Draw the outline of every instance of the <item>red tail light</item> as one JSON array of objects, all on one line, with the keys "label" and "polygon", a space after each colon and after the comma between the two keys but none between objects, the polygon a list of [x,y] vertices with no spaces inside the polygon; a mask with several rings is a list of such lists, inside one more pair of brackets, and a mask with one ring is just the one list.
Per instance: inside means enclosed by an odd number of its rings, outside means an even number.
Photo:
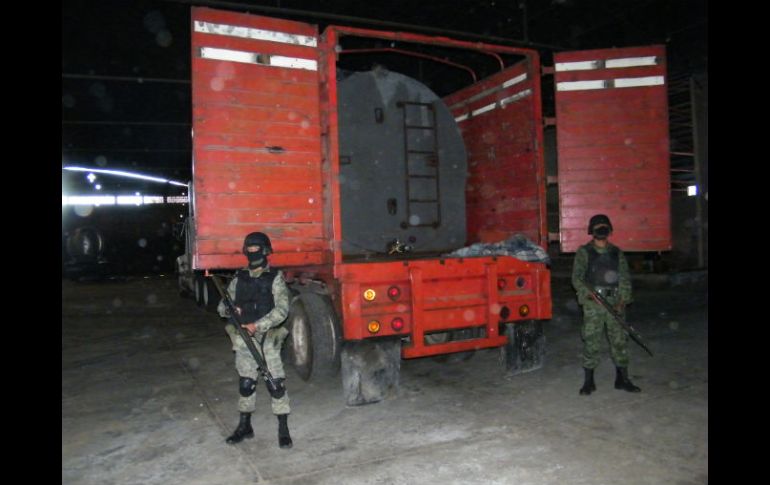
[{"label": "red tail light", "polygon": [[403,329],[404,325],[404,320],[399,317],[395,317],[391,322],[391,327],[392,327],[394,331],[400,331]]},{"label": "red tail light", "polygon": [[394,301],[398,299],[399,298],[401,294],[401,290],[397,287],[396,286],[392,286],[388,289],[387,293],[390,299],[394,300]]},{"label": "red tail light", "polygon": [[507,285],[507,283],[505,279],[501,278],[497,280],[497,286],[499,290],[503,290]]}]

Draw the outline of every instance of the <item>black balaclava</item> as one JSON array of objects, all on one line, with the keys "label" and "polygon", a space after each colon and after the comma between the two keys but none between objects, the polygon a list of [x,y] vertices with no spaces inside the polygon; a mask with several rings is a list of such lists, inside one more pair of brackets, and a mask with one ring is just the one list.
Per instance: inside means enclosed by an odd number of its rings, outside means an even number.
[{"label": "black balaclava", "polygon": [[595,228],[593,231],[594,238],[600,240],[606,240],[610,233],[610,228],[606,226],[602,226],[602,227]]},{"label": "black balaclava", "polygon": [[253,270],[267,266],[267,258],[264,252],[264,248],[259,251],[255,252],[246,252],[246,256],[249,262],[248,264],[249,268]]},{"label": "black balaclava", "polygon": [[[593,235],[595,239],[602,240],[606,240],[612,230],[612,224],[608,216],[604,214],[597,214],[590,218],[588,229],[588,234]],[[601,227],[594,230],[594,227],[605,223],[607,227]]]}]

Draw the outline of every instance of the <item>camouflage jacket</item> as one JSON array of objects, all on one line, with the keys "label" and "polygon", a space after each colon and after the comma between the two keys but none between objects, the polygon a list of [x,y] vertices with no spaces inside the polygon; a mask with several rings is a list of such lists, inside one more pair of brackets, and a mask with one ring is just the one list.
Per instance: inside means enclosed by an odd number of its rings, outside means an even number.
[{"label": "camouflage jacket", "polygon": [[[278,270],[272,285],[272,290],[275,306],[268,314],[261,318],[256,322],[257,326],[256,331],[262,333],[281,324],[286,320],[289,309],[289,291],[284,279],[282,271]],[[239,278],[235,277],[231,281],[227,289],[229,296],[235,303],[236,289]],[[220,316],[224,317],[228,317],[229,313],[223,299],[218,305],[217,310]],[[252,277],[258,277],[265,271],[269,269],[269,266],[263,269],[251,270],[246,268]],[[255,322],[242,322],[244,324]]]},{"label": "camouflage jacket", "polygon": [[592,246],[600,254],[604,254],[612,247],[617,248],[618,252],[619,263],[618,274],[619,272],[618,290],[623,302],[627,304],[633,302],[630,273],[627,261],[622,250],[608,242],[607,248],[600,248],[593,245],[593,240],[577,249],[573,266],[571,282],[577,293],[578,300],[581,305],[588,301],[592,301],[589,295],[585,280],[588,267],[589,256],[587,247]]}]

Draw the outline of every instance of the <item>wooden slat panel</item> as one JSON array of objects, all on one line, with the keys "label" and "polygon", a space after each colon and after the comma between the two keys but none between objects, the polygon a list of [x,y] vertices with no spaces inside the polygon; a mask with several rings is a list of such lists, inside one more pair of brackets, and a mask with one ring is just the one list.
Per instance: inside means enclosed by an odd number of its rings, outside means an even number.
[{"label": "wooden slat panel", "polygon": [[[201,255],[205,254],[212,255],[221,254],[225,255],[230,254],[237,254],[241,256],[237,268],[246,264],[242,252],[243,237],[235,239],[199,239],[197,242],[199,246],[198,250]],[[285,238],[275,242],[273,246],[275,253],[309,252],[318,251],[325,249],[324,241],[320,239],[314,240],[304,240]]]},{"label": "wooden slat panel", "polygon": [[281,92],[281,97],[278,99],[274,93],[258,92],[238,90],[224,89],[217,91],[212,90],[208,87],[196,85],[193,92],[193,97],[199,97],[203,93],[207,98],[207,107],[220,107],[222,106],[246,109],[253,107],[273,107],[277,109],[282,108],[286,103],[299,112],[313,115],[318,109],[318,100],[304,96],[299,96],[291,95],[285,92]]},{"label": "wooden slat panel", "polygon": [[253,148],[264,149],[268,147],[280,147],[287,152],[296,152],[316,154],[320,149],[320,143],[318,139],[313,137],[287,136],[265,136],[237,134],[207,133],[196,133],[193,142],[195,147],[199,147],[210,150],[214,147],[227,147],[231,150],[240,151],[243,149]]},{"label": "wooden slat panel", "polygon": [[[273,267],[284,268],[294,266],[316,265],[325,263],[324,257],[324,253],[320,251],[312,252],[307,251],[303,252],[298,252],[278,253],[271,255],[270,262]],[[199,254],[197,264],[198,268],[221,269],[229,268],[230,269],[239,268],[244,266],[244,257],[242,253],[238,252],[237,254]]]},{"label": "wooden slat panel", "polygon": [[257,194],[217,193],[215,194],[195,193],[196,208],[203,212],[210,210],[215,212],[220,209],[258,209],[263,207],[273,209],[309,209],[321,205],[316,193]]},{"label": "wooden slat panel", "polygon": [[[209,47],[314,60],[318,59],[318,48],[275,41],[236,37],[192,31],[194,191],[196,242],[195,268],[236,268],[244,265],[241,247],[244,236],[253,231],[263,231],[270,235],[275,252],[270,261],[277,265],[321,264],[329,259],[325,254],[329,249],[323,230],[319,96],[318,71],[200,58],[201,47]],[[317,37],[316,28],[309,24],[237,13],[193,8],[193,25],[196,20],[239,27],[247,27],[287,34]],[[270,152],[280,146],[280,153]]]},{"label": "wooden slat panel", "polygon": [[203,179],[210,178],[220,178],[231,181],[245,183],[249,182],[260,183],[276,183],[288,180],[299,183],[321,184],[321,176],[320,171],[314,163],[297,161],[298,165],[290,165],[273,162],[269,164],[252,161],[254,155],[250,155],[251,160],[238,163],[220,162],[221,154],[217,154],[216,159],[208,160],[212,163],[202,164],[197,174]]},{"label": "wooden slat panel", "polygon": [[[321,223],[311,223],[301,224],[290,222],[281,223],[271,222],[266,222],[259,225],[260,231],[271,235],[271,239],[290,239],[323,238],[322,226]],[[235,229],[237,233],[249,234],[254,226],[253,224],[237,224],[231,223],[223,224],[200,222],[200,229],[198,234],[201,239],[222,239],[229,238]]]},{"label": "wooden slat panel", "polygon": [[[670,250],[670,188],[667,92],[665,84],[639,87],[613,87],[572,91],[556,90],[557,139],[559,169],[560,237],[562,251],[571,252],[591,238],[586,233],[589,218],[598,213],[608,214],[614,226],[612,241],[625,250]],[[620,68],[605,68],[575,71],[557,71],[555,75],[556,84],[575,81],[666,76],[665,50],[663,46],[558,53],[554,57],[555,63],[655,56],[658,60],[657,65]]]},{"label": "wooden slat panel", "polygon": [[250,225],[257,227],[274,223],[315,223],[322,220],[322,212],[320,207],[312,210],[302,210],[294,209],[290,210],[280,209],[250,209],[221,209],[215,212],[212,211],[201,214],[196,218],[199,224],[209,224],[222,223],[231,224],[235,226],[242,225]]},{"label": "wooden slat panel", "polygon": [[[536,153],[535,134],[539,127],[535,127],[534,84],[540,78],[529,73],[528,78],[504,88],[503,84],[529,71],[529,64],[526,60],[443,99],[456,118],[472,111],[496,103],[495,109],[471,117],[458,125],[464,138],[468,155],[469,177],[466,189],[466,199],[468,234],[469,242],[487,241],[490,236],[498,239],[501,234],[509,235],[516,232],[525,232],[534,235],[533,240],[540,240],[541,217],[520,219],[520,208],[540,207],[539,179]],[[529,94],[523,98],[501,105],[500,101],[528,90]],[[487,221],[494,216],[497,231],[494,235],[487,230],[491,225]]]}]

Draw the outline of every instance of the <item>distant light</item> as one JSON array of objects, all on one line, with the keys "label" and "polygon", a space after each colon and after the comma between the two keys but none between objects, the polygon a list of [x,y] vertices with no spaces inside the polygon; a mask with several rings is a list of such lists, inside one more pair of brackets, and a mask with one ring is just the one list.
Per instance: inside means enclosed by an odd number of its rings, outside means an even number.
[{"label": "distant light", "polygon": [[136,197],[137,196],[140,196],[141,195],[140,192],[135,192]]},{"label": "distant light", "polygon": [[115,196],[62,196],[62,205],[115,205]]},{"label": "distant light", "polygon": [[90,181],[88,182],[93,183],[96,178],[96,177],[93,173],[89,173],[87,177],[86,178]]},{"label": "distant light", "polygon": [[693,196],[697,195],[697,185],[691,185],[687,187],[688,196]]},{"label": "distant light", "polygon": [[102,186],[100,184],[96,184],[95,187],[96,190],[101,190]]},{"label": "distant light", "polygon": [[142,196],[117,196],[117,205],[142,205]]},{"label": "distant light", "polygon": [[129,172],[103,169],[97,169],[73,166],[69,166],[61,168],[65,170],[86,172],[90,172],[89,176],[95,173],[102,173],[139,179],[153,181],[161,183],[167,183],[179,186],[186,187],[189,185],[186,183],[155,177]]},{"label": "distant light", "polygon": [[62,195],[62,206],[73,205],[113,205],[117,204],[122,205],[162,204],[164,203],[187,203],[187,197],[182,198],[185,200],[165,200],[165,196],[157,195],[150,196],[146,195],[123,195],[119,196],[102,194],[104,195]]}]

